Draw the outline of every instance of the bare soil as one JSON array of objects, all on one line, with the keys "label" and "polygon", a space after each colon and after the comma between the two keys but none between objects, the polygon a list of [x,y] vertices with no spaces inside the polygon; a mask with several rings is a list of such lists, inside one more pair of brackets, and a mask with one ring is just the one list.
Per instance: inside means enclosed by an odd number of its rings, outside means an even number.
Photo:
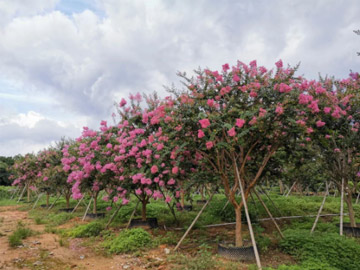
[{"label": "bare soil", "polygon": [[[21,269],[28,270],[78,269],[79,270],[85,269],[98,270],[121,269],[135,270],[144,269],[174,270],[174,266],[168,261],[168,255],[164,252],[173,248],[173,246],[161,245],[157,248],[141,254],[139,257],[127,254],[113,256],[109,257],[95,250],[96,243],[87,243],[88,239],[66,239],[66,243],[56,234],[45,232],[45,225],[36,225],[33,220],[29,218],[27,211],[21,211],[15,206],[5,206],[0,208],[0,269],[9,270]],[[19,221],[38,233],[22,241],[24,245],[14,248],[9,247],[8,237],[17,227]],[[268,250],[266,254],[262,254],[262,261],[264,265],[275,267],[280,264],[293,264],[294,260],[290,257],[275,250]],[[213,228],[206,231],[206,236],[213,240],[218,235],[225,235],[231,239],[233,236],[233,227],[225,228]],[[179,248],[181,253],[193,256],[197,255],[198,246],[191,241],[187,242]],[[82,222],[76,218],[57,228],[70,228]],[[249,264],[242,263],[238,263],[236,269],[240,269],[247,270]],[[190,239],[197,236],[197,232],[193,231],[189,237]],[[210,241],[209,246],[216,248],[215,242]],[[216,257],[213,257],[217,260],[223,260]]]}]

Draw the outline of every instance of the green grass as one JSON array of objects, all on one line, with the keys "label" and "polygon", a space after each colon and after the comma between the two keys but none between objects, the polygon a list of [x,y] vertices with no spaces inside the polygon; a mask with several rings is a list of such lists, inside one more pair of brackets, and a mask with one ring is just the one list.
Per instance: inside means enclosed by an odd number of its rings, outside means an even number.
[{"label": "green grass", "polygon": [[104,230],[105,226],[103,222],[96,221],[86,224],[77,226],[66,233],[71,237],[80,238],[88,237],[97,236]]},{"label": "green grass", "polygon": [[34,232],[30,229],[25,227],[23,224],[19,223],[16,230],[10,235],[8,237],[9,246],[14,248],[15,247],[22,245],[22,240],[34,234]]},{"label": "green grass", "polygon": [[347,238],[335,233],[329,233],[317,232],[312,235],[310,235],[308,230],[288,230],[284,232],[286,238],[280,242],[280,248],[285,252],[298,258],[301,262],[310,264],[312,262],[316,262],[327,263],[331,268],[342,270],[347,270],[360,269],[360,245],[355,239]]},{"label": "green grass", "polygon": [[134,228],[136,229],[123,230],[115,237],[112,235],[108,236],[106,240],[103,243],[103,247],[111,254],[127,253],[142,250],[146,248],[153,247],[153,240],[151,235],[146,231],[140,228]]}]

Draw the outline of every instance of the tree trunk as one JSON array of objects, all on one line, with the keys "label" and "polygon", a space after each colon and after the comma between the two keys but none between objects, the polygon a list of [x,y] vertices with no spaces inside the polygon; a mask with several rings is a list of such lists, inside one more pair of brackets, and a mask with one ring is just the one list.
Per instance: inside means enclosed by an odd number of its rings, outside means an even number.
[{"label": "tree trunk", "polygon": [[146,221],[146,207],[147,203],[146,200],[143,200],[142,203],[142,220],[145,221]]},{"label": "tree trunk", "polygon": [[348,208],[349,212],[349,215],[351,227],[356,227],[355,216],[355,214],[352,203],[352,195],[351,191],[348,190],[347,196],[345,198]]},{"label": "tree trunk", "polygon": [[70,195],[68,194],[65,195],[66,201],[66,208],[70,208]]},{"label": "tree trunk", "polygon": [[243,246],[242,231],[241,214],[241,207],[236,207],[238,208],[235,208],[236,221],[235,234],[235,244],[238,248],[239,247]]},{"label": "tree trunk", "polygon": [[280,194],[284,194],[284,189],[283,182],[280,180],[278,180],[280,190]]},{"label": "tree trunk", "polygon": [[180,191],[180,204],[182,208],[183,209],[185,205],[185,192],[182,188]]},{"label": "tree trunk", "polygon": [[97,193],[94,197],[93,208],[93,214],[96,214],[97,212]]},{"label": "tree trunk", "polygon": [[30,189],[28,184],[27,189],[27,202],[30,202]]}]

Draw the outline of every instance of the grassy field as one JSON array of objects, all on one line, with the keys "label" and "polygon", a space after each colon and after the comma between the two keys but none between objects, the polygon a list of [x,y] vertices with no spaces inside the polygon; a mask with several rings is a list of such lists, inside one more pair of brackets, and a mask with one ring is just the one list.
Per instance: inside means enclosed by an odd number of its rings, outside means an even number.
[{"label": "grassy field", "polygon": [[[86,198],[75,213],[65,213],[58,210],[66,207],[64,198],[59,199],[51,210],[41,207],[45,202],[45,196],[39,200],[36,208],[32,210],[35,196],[30,203],[22,202],[18,204],[20,210],[25,211],[35,224],[44,226],[44,232],[58,235],[63,246],[67,245],[73,238],[81,238],[84,245],[105,257],[126,253],[136,257],[161,250],[165,245],[167,249],[172,250],[186,229],[195,217],[202,206],[195,203],[201,197],[194,195],[193,211],[176,211],[177,222],[166,204],[162,201],[152,201],[147,208],[147,217],[156,217],[160,226],[156,229],[147,230],[139,229],[123,230],[136,204],[134,201],[122,207],[109,228],[105,228],[106,224],[116,207],[106,212],[109,203],[99,200],[98,211],[106,213],[105,218],[89,221],[84,223],[80,221],[84,213],[88,199]],[[278,222],[286,237],[282,241],[270,221],[260,221],[268,217],[265,211],[257,199],[250,199],[248,203],[250,212],[256,235],[257,243],[261,251],[261,258],[267,269],[295,270],[299,269],[312,270],[360,269],[360,243],[358,239],[338,235],[338,228],[339,216],[321,218],[314,234],[310,236],[310,230],[314,221],[314,217],[307,217],[295,219],[283,219]],[[234,237],[234,226],[228,226],[209,228],[204,228],[208,225],[231,222],[235,220],[234,212],[230,203],[225,207],[227,201],[224,195],[216,194],[200,218],[195,227],[182,244],[179,253],[166,254],[164,259],[169,269],[237,269],[257,269],[253,263],[233,262],[220,259],[217,254],[217,243],[221,241],[231,241]],[[284,216],[299,216],[316,215],[322,200],[321,196],[298,196],[294,195],[287,197],[272,192],[270,196],[273,203],[265,196],[261,196],[275,217]],[[340,207],[340,197],[328,197],[324,207],[323,214],[338,214]],[[10,199],[10,188],[0,187],[0,206],[16,205],[18,201]],[[21,240],[32,233],[23,226],[19,226],[12,241],[9,236],[9,245],[16,246]],[[357,221],[360,222],[360,205],[354,205]],[[244,239],[250,240],[245,225]],[[134,217],[141,215],[139,206]],[[72,200],[71,207],[75,206],[77,202]],[[50,203],[56,200],[52,197]],[[345,223],[349,218],[345,217]]]}]

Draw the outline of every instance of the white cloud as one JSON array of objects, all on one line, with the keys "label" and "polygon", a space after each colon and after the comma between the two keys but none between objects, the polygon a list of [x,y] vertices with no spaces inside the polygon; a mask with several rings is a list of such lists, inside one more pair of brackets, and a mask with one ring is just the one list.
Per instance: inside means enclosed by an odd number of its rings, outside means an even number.
[{"label": "white cloud", "polygon": [[[360,58],[355,55],[360,49],[360,38],[351,31],[360,28],[360,7],[355,0],[348,1],[346,5],[340,1],[272,1],[270,6],[267,1],[217,1],[213,0],[191,1],[95,0],[91,1],[89,9],[85,9],[86,1],[31,0],[27,1],[17,0],[8,1],[0,0],[0,83],[6,81],[8,86],[14,84],[15,92],[0,90],[0,106],[6,106],[2,100],[11,101],[15,109],[7,104],[6,111],[12,110],[16,120],[21,112],[27,120],[31,119],[30,111],[36,112],[45,118],[32,125],[33,130],[43,120],[50,125],[54,123],[60,128],[66,129],[68,124],[76,127],[89,125],[95,128],[101,119],[109,119],[115,102],[131,93],[159,91],[165,95],[162,86],[177,82],[176,71],[190,72],[198,67],[220,68],[223,63],[235,64],[238,59],[247,62],[257,58],[259,65],[270,67],[280,58],[293,65],[302,62],[300,72],[315,79],[318,73],[345,76],[350,69],[360,70]],[[71,3],[75,7],[71,13]]]}]

